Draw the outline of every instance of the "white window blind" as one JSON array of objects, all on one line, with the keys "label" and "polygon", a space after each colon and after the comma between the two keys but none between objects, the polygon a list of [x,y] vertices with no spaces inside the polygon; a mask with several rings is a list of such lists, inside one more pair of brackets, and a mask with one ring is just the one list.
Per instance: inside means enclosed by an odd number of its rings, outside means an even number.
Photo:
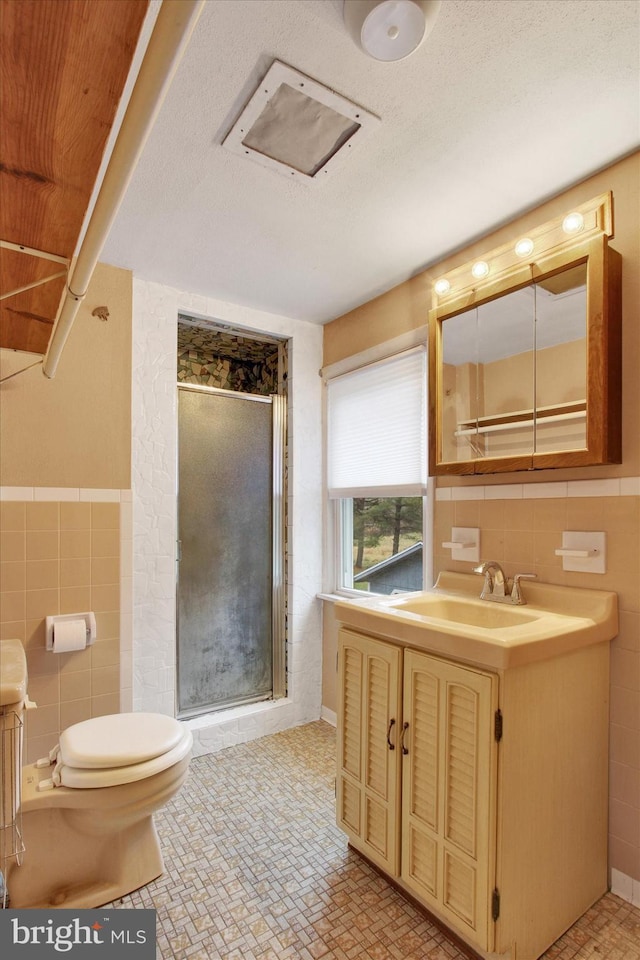
[{"label": "white window blind", "polygon": [[327,387],[328,394],[327,451],[329,496],[333,498],[384,496],[422,496],[426,494],[427,467],[426,444],[427,439],[426,350],[421,348],[373,364],[329,381]]}]

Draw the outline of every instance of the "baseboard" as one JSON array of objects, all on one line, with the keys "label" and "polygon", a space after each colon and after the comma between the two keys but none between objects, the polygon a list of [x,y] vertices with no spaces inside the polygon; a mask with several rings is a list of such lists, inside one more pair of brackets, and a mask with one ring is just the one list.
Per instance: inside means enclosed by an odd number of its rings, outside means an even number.
[{"label": "baseboard", "polygon": [[337,716],[335,712],[324,706],[321,706],[321,718],[333,726],[337,726]]}]

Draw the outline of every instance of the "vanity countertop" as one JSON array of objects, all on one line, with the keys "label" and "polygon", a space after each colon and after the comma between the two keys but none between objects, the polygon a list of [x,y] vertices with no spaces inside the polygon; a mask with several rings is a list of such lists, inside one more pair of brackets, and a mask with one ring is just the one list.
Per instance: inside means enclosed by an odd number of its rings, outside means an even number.
[{"label": "vanity countertop", "polygon": [[481,582],[476,575],[443,571],[431,591],[387,596],[365,596],[340,600],[335,605],[336,617],[342,624],[394,642],[486,668],[506,669],[568,653],[584,646],[613,639],[618,629],[617,595],[613,592],[570,587],[529,581],[523,587],[527,602],[522,605],[479,600]]}]

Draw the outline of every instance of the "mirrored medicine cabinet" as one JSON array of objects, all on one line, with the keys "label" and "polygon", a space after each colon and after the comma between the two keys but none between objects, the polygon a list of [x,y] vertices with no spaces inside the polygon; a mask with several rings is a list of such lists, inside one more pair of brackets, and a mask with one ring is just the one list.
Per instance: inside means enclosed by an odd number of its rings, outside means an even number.
[{"label": "mirrored medicine cabinet", "polygon": [[437,279],[429,324],[430,380],[430,475],[465,475],[613,463],[621,461],[620,255],[607,245],[611,230],[611,194],[606,194],[547,224],[513,244],[506,245]]}]

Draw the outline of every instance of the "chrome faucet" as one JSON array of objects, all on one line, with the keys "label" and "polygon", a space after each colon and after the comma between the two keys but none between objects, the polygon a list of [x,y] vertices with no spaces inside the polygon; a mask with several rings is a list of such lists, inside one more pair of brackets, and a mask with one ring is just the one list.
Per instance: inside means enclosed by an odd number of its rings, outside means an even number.
[{"label": "chrome faucet", "polygon": [[535,579],[537,574],[516,574],[510,585],[499,562],[490,560],[473,569],[474,573],[484,576],[484,584],[480,595],[480,599],[498,602],[517,604],[525,604],[520,585],[521,579]]}]

